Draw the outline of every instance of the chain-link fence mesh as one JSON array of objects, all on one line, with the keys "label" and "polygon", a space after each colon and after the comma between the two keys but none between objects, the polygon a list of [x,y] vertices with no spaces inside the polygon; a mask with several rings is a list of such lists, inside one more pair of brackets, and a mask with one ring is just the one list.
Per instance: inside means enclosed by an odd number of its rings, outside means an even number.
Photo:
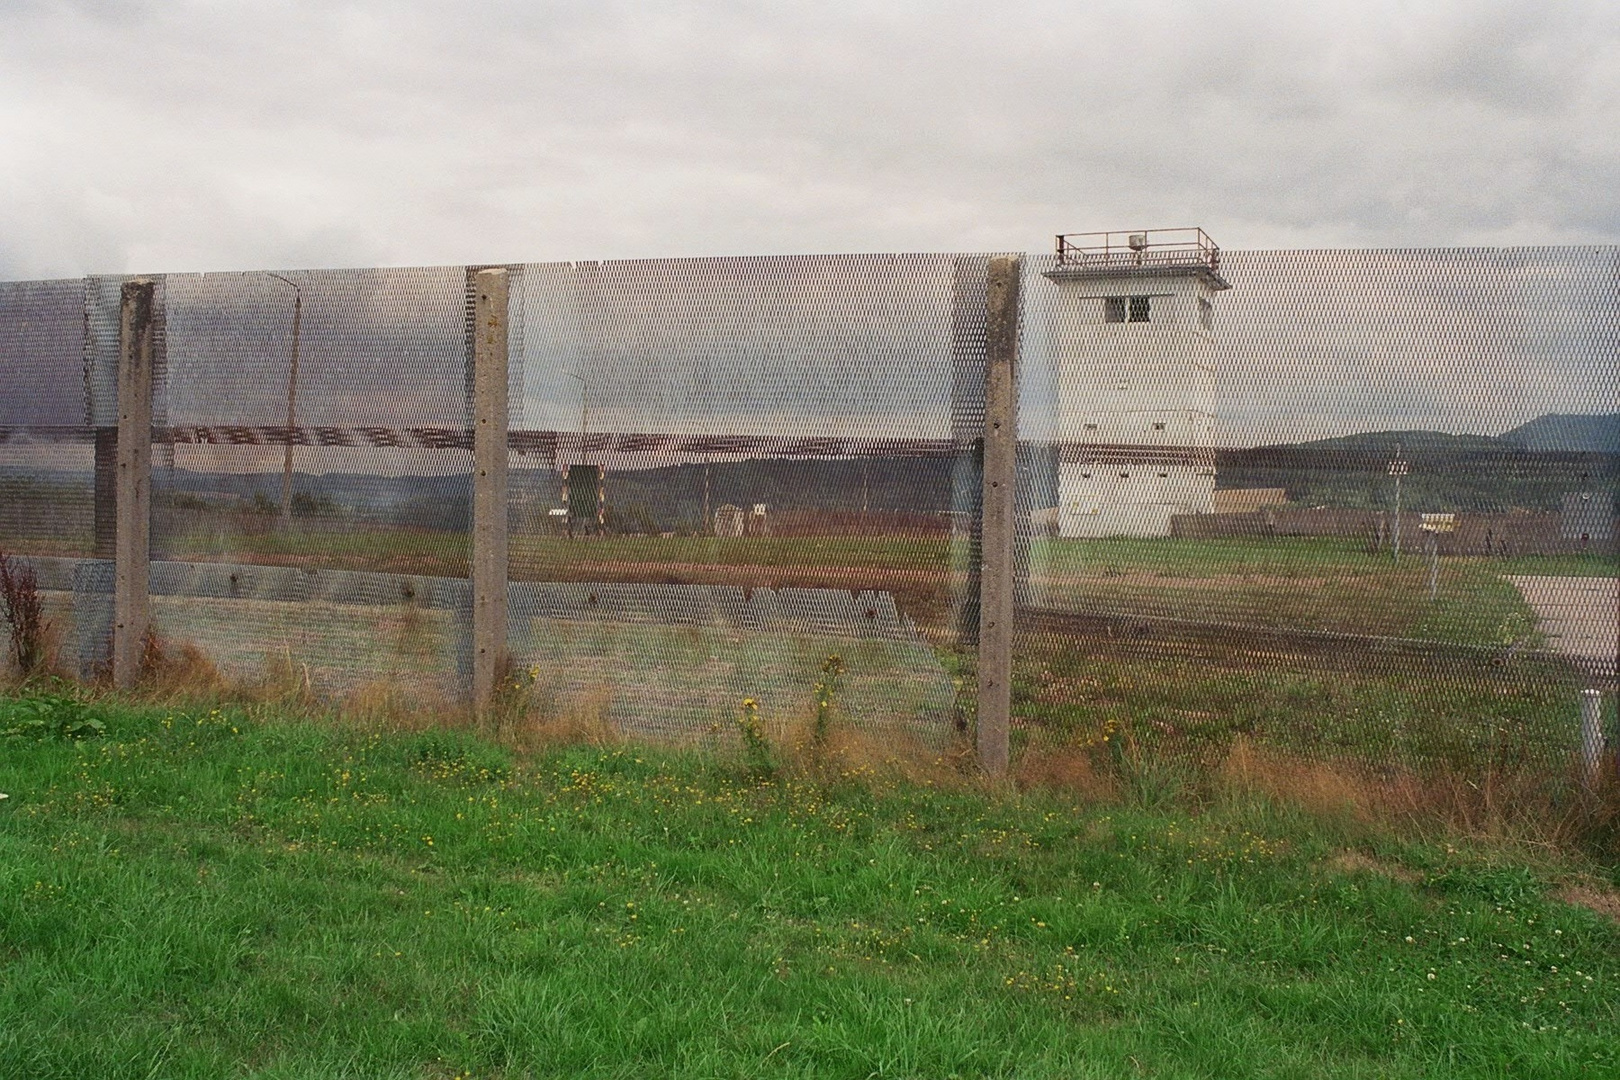
[{"label": "chain-link fence mesh", "polygon": [[194,645],[230,678],[273,677],[334,694],[376,685],[454,700],[466,660],[460,615],[467,609],[467,539],[471,463],[465,407],[465,270],[453,268],[168,276],[165,285],[166,363],[161,387],[163,459],[154,476],[153,621],[159,642],[171,649]]},{"label": "chain-link fence mesh", "polygon": [[971,506],[974,400],[982,416],[985,260],[961,255],[685,259],[524,267],[522,285],[524,430],[515,433],[511,482],[513,650],[520,669],[556,711],[678,737],[726,729],[745,698],[782,724],[812,722],[817,685],[835,681],[843,712],[871,725],[941,740],[958,710],[955,672]]},{"label": "chain-link fence mesh", "polygon": [[1613,679],[1616,631],[1614,510],[1620,430],[1617,408],[1617,251],[1611,247],[1492,250],[1225,252],[1215,272],[1111,263],[1085,271],[1033,259],[1026,289],[1023,430],[1042,464],[1024,478],[1032,513],[1029,596],[1015,676],[1015,712],[1027,738],[1099,748],[1136,761],[1221,761],[1238,741],[1369,764],[1482,772],[1565,766],[1577,742],[1579,686]]},{"label": "chain-link fence mesh", "polygon": [[[0,422],[0,551],[31,559],[58,663],[77,671],[82,650],[97,638],[82,622],[95,620],[92,582],[74,568],[94,554],[97,516],[103,503],[96,488],[94,462],[104,443],[87,422],[87,281],[0,282]],[[102,606],[111,617],[110,577]]]},{"label": "chain-link fence mesh", "polygon": [[[1614,682],[1620,249],[1226,252],[1212,265],[1028,257],[1023,280],[1013,745],[1066,747],[1140,761],[1217,762],[1240,741],[1376,766],[1561,770],[1575,750],[1578,688]],[[942,746],[974,723],[987,256],[942,254],[686,259],[511,266],[508,680],[544,713],[679,742],[730,733],[744,698],[777,726],[812,725],[830,696],[842,721]],[[155,658],[338,698],[382,692],[446,706],[465,698],[470,671],[471,267],[194,275],[159,278],[151,584]],[[30,561],[47,602],[56,667],[89,678],[105,669],[111,618],[119,278],[0,284],[0,549]]]}]

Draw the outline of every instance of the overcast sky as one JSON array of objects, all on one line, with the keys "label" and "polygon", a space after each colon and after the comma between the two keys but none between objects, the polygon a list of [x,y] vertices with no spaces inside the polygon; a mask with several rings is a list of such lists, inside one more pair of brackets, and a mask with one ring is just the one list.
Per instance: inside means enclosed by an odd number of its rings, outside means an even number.
[{"label": "overcast sky", "polygon": [[1227,248],[1620,242],[1620,3],[1354,0],[1312,2],[808,3],[352,3],[0,0],[0,278],[131,272],[842,251],[1046,250],[1055,231],[1202,224]]}]

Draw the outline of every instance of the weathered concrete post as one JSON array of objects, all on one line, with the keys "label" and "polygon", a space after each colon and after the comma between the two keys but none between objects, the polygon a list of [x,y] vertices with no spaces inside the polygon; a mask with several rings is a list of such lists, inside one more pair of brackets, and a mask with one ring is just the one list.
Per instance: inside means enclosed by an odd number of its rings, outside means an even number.
[{"label": "weathered concrete post", "polygon": [[472,695],[474,710],[481,715],[489,709],[507,656],[508,490],[508,273],[502,268],[478,270],[474,282],[473,403],[472,415],[474,460],[471,568],[472,614]]},{"label": "weathered concrete post", "polygon": [[139,677],[150,620],[149,583],[153,365],[155,284],[151,279],[133,279],[121,285],[120,340],[117,376],[118,422],[116,465],[114,564],[114,613],[112,663],[114,685],[128,689]]},{"label": "weathered concrete post", "polygon": [[1014,603],[1015,488],[1017,435],[1017,390],[1016,379],[1022,259],[1017,256],[999,256],[990,262],[988,278],[988,363],[986,368],[978,680],[978,750],[981,767],[992,776],[1004,775],[1009,763],[1013,611]]},{"label": "weathered concrete post", "polygon": [[1580,743],[1581,773],[1582,782],[1589,788],[1594,788],[1601,782],[1605,744],[1605,738],[1602,729],[1603,691],[1589,688],[1582,691]]}]

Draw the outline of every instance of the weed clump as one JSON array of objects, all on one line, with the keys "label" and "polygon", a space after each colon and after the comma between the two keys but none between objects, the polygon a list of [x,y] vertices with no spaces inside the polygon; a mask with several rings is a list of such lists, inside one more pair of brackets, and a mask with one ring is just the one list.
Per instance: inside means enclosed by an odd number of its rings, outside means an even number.
[{"label": "weed clump", "polygon": [[51,626],[45,618],[36,575],[33,567],[16,561],[0,550],[0,612],[9,624],[12,657],[20,675],[26,679],[44,670],[47,653],[47,636]]},{"label": "weed clump", "polygon": [[842,677],[846,668],[839,654],[829,654],[821,665],[821,677],[815,685],[815,709],[813,733],[813,741],[818,747],[826,745],[831,728],[832,717],[838,695],[842,687]]},{"label": "weed clump", "polygon": [[57,695],[44,695],[11,702],[9,723],[0,730],[0,738],[9,739],[56,740],[71,741],[98,737],[106,733],[105,725],[84,702]]},{"label": "weed clump", "polygon": [[139,677],[142,688],[150,695],[160,700],[197,703],[215,701],[229,697],[232,689],[230,682],[201,648],[192,642],[178,642],[167,639],[150,630],[143,637]]},{"label": "weed clump", "polygon": [[768,777],[774,775],[776,766],[773,754],[759,717],[759,706],[756,699],[748,697],[741,702],[737,726],[742,740],[745,759],[750,772],[759,777]]}]

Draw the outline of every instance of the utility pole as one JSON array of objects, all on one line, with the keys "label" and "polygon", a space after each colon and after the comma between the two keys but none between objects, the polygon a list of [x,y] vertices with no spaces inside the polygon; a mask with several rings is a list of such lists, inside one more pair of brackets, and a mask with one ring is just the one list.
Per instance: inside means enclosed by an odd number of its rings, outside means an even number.
[{"label": "utility pole", "polygon": [[[581,443],[577,464],[584,467],[586,460],[586,450],[588,439],[588,384],[584,377],[572,371],[564,371],[565,375],[578,381],[581,387],[580,410],[580,427]],[[569,538],[573,539],[573,510],[577,493],[574,484],[584,476],[583,468],[572,482],[566,475],[563,483],[566,530]]]},{"label": "utility pole", "polygon": [[1392,526],[1392,545],[1393,561],[1398,565],[1401,551],[1401,480],[1409,471],[1408,463],[1401,456],[1401,444],[1397,441],[1394,458],[1389,463],[1388,470],[1395,482],[1395,501],[1394,518]]},{"label": "utility pole", "polygon": [[1429,558],[1429,592],[1431,603],[1438,602],[1438,542],[1436,534],[1432,531],[1427,534],[1427,546]]},{"label": "utility pole", "polygon": [[264,272],[269,276],[281,281],[293,288],[295,295],[287,402],[286,436],[280,504],[280,516],[283,526],[290,524],[293,465],[293,451],[296,427],[296,395],[299,365],[302,297],[300,286],[278,273]]}]

